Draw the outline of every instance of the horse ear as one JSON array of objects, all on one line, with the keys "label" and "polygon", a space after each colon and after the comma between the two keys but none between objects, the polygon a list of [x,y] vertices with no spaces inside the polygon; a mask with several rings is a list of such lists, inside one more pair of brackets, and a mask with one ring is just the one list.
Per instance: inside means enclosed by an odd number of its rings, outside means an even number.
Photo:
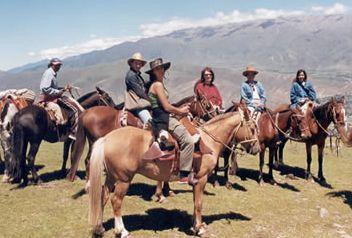
[{"label": "horse ear", "polygon": [[336,101],[335,97],[333,96],[332,95],[331,100],[334,104]]},{"label": "horse ear", "polygon": [[345,101],[345,96],[344,95],[340,97],[340,101],[344,103]]},{"label": "horse ear", "polygon": [[96,89],[98,93],[102,93],[102,89],[99,88],[101,87],[96,86]]}]

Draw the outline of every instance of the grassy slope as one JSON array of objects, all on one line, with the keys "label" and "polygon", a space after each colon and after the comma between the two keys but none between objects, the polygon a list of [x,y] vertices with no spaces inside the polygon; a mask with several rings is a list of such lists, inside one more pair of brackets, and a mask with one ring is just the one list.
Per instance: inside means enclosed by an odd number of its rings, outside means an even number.
[{"label": "grassy slope", "polygon": [[[267,184],[260,188],[253,179],[257,176],[258,158],[251,156],[244,156],[239,159],[239,165],[243,168],[240,173],[248,179],[242,180],[238,177],[231,177],[232,182],[236,182],[233,190],[228,190],[223,187],[214,189],[209,183],[206,188],[207,193],[204,197],[204,220],[209,226],[209,230],[212,236],[229,237],[347,237],[352,234],[352,182],[351,173],[352,169],[351,150],[344,148],[339,158],[334,154],[327,150],[324,171],[328,182],[332,185],[333,189],[322,188],[319,184],[306,181],[300,177],[305,166],[305,151],[303,146],[298,144],[289,144],[286,153],[286,162],[292,166],[291,170],[298,176],[298,180],[290,180],[276,170],[274,175],[278,182],[278,187]],[[61,165],[62,144],[43,144],[38,157],[37,164],[45,166],[38,172],[46,182],[40,186],[30,186],[24,189],[12,189],[14,185],[0,184],[0,237],[89,237],[87,195],[79,196],[76,200],[71,196],[78,193],[84,185],[84,180],[79,180],[73,183],[58,179],[57,173],[52,171],[58,170]],[[169,198],[168,202],[164,204],[159,204],[149,200],[154,190],[154,182],[148,180],[141,176],[137,176],[124,202],[123,209],[125,225],[135,237],[187,237],[193,211],[192,195],[190,187],[175,184],[171,186],[179,192],[176,197]],[[105,211],[104,217],[105,225],[108,230],[105,237],[113,237],[113,217],[110,202]],[[317,160],[314,156],[312,171],[317,174]],[[340,195],[333,197],[326,195],[335,192]]]}]

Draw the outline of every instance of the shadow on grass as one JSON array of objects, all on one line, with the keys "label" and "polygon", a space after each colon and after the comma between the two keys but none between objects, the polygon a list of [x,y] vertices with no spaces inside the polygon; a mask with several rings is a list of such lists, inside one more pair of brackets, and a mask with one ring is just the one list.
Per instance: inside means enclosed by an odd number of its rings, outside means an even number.
[{"label": "shadow on grass", "polygon": [[[177,209],[169,210],[162,208],[154,208],[146,211],[147,215],[129,215],[123,216],[123,219],[126,229],[130,231],[144,230],[155,231],[155,232],[160,231],[168,230],[177,228],[177,230],[186,233],[187,235],[191,235],[190,227],[192,226],[192,216],[187,213],[186,211]],[[206,215],[202,217],[204,222],[207,224],[211,224],[212,222],[224,219],[231,220],[250,221],[250,218],[241,214],[232,212],[222,214]],[[114,219],[110,219],[104,223],[104,227],[106,230],[110,230],[114,228]]]},{"label": "shadow on grass", "polygon": [[342,190],[340,191],[330,192],[326,194],[326,196],[335,197],[337,197],[342,198],[344,203],[348,205],[352,210],[352,191],[346,190]]},{"label": "shadow on grass", "polygon": [[[61,169],[59,170],[57,170],[45,173],[40,175],[41,180],[45,183],[46,183],[57,180],[65,179],[67,174],[67,172],[62,172]],[[80,178],[80,179],[84,179],[85,175],[85,171],[77,171],[76,176]]]},{"label": "shadow on grass", "polygon": [[[255,181],[258,182],[259,175],[259,171],[245,168],[240,168],[237,172],[237,176],[238,176],[242,179],[240,180],[245,180],[250,179]],[[290,190],[294,192],[300,192],[300,190],[294,186],[287,183],[282,183],[276,182],[276,185],[284,189]],[[263,173],[263,179],[265,183],[267,183],[271,184],[272,181],[267,173]]]},{"label": "shadow on grass", "polygon": [[[280,174],[283,175],[292,175],[295,177],[301,178],[302,179],[306,179],[306,170],[302,168],[290,166],[286,164],[282,164],[284,165],[280,165],[277,170],[281,172]],[[324,188],[333,189],[332,185],[326,182],[327,181],[322,181],[314,176],[313,177],[314,181]]]},{"label": "shadow on grass", "polygon": [[[217,180],[220,186],[225,186],[226,184],[226,180],[224,176],[215,176],[215,174],[212,174],[208,179],[208,183],[210,183],[213,187],[214,185],[215,180]],[[232,183],[232,189],[234,189],[240,191],[246,192],[247,190],[246,188],[241,185],[237,183]]]}]

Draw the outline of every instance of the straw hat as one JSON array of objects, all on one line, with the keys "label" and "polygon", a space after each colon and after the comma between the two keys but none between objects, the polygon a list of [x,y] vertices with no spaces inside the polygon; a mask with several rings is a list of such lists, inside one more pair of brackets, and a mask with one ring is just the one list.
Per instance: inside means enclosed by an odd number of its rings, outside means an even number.
[{"label": "straw hat", "polygon": [[131,63],[135,60],[142,62],[142,68],[147,62],[143,57],[141,53],[137,52],[138,53],[134,53],[131,57],[132,58],[129,58],[127,62],[129,66],[130,65],[131,67]]},{"label": "straw hat", "polygon": [[171,63],[169,62],[163,63],[163,62],[162,58],[158,58],[154,60],[149,63],[150,65],[150,70],[149,70],[144,73],[150,74],[153,70],[155,68],[161,66],[163,67],[165,71],[170,68]]},{"label": "straw hat", "polygon": [[246,77],[249,72],[253,72],[255,76],[257,73],[258,75],[258,72],[255,68],[251,66],[247,66],[245,71],[243,72],[243,76],[245,76]]}]

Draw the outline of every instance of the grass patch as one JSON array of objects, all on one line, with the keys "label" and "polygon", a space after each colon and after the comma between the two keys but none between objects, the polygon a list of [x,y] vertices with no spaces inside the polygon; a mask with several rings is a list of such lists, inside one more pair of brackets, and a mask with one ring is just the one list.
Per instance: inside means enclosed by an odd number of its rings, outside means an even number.
[{"label": "grass patch", "polygon": [[[266,183],[263,187],[258,186],[256,179],[258,175],[258,156],[252,156],[246,155],[239,158],[240,173],[242,179],[238,176],[229,178],[234,184],[232,191],[224,187],[214,188],[208,183],[204,197],[203,214],[204,221],[208,224],[211,236],[230,237],[347,237],[352,234],[352,172],[351,150],[344,148],[338,158],[326,148],[325,153],[324,174],[328,182],[332,185],[331,189],[323,187],[316,183],[308,182],[301,177],[306,166],[305,151],[303,144],[289,143],[285,152],[285,163],[289,166],[283,171],[274,171],[274,176],[278,183],[277,187]],[[39,173],[45,182],[39,186],[29,186],[23,189],[15,189],[16,185],[0,184],[0,237],[90,237],[90,228],[88,224],[88,196],[81,191],[85,184],[83,180],[78,180],[72,183],[62,179],[57,171],[61,168],[63,144],[52,144],[44,143],[39,152],[36,163],[40,168]],[[193,201],[191,187],[182,185],[172,184],[172,188],[176,190],[177,196],[169,198],[167,203],[159,204],[149,200],[153,193],[155,183],[141,176],[136,176],[128,194],[123,203],[123,210],[125,226],[130,230],[135,237],[188,237],[193,213]],[[105,237],[113,237],[113,214],[109,203],[105,210],[104,217],[104,224],[107,230]],[[317,175],[317,162],[316,151],[313,153],[312,173]],[[284,173],[293,173],[298,178],[294,180],[288,178]],[[83,170],[83,163],[79,169]]]}]

